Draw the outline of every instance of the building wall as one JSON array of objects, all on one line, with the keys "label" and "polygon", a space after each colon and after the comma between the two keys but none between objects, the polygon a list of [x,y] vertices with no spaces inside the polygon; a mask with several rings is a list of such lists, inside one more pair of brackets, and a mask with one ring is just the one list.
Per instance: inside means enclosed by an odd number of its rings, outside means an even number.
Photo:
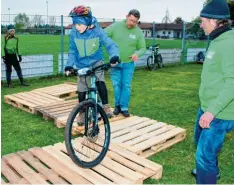
[{"label": "building wall", "polygon": [[142,29],[143,33],[145,37],[152,37],[152,31],[149,29]]}]

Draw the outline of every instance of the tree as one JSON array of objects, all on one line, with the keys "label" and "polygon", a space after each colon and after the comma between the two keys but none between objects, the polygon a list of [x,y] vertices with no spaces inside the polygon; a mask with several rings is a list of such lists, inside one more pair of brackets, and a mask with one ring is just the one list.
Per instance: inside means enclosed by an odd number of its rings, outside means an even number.
[{"label": "tree", "polygon": [[174,21],[175,24],[182,24],[183,22],[182,18],[181,17],[177,17]]},{"label": "tree", "polygon": [[30,24],[29,17],[24,13],[19,13],[14,19],[16,29],[17,28],[28,28],[26,27],[30,26]]},{"label": "tree", "polygon": [[34,26],[37,27],[44,24],[46,22],[42,19],[42,15],[35,15],[32,20],[33,21],[31,21]]}]

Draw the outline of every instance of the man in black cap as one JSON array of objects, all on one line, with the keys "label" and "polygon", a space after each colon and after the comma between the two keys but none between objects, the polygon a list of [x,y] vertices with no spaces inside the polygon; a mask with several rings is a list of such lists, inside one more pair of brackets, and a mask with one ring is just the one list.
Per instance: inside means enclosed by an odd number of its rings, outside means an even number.
[{"label": "man in black cap", "polygon": [[15,36],[15,29],[13,25],[9,25],[7,29],[8,29],[8,32],[4,39],[5,40],[4,49],[5,56],[2,57],[4,62],[6,66],[6,73],[7,85],[8,87],[12,87],[11,83],[11,79],[12,67],[13,66],[19,78],[21,85],[26,86],[30,86],[24,82],[23,79],[22,71],[19,62],[23,61],[22,60],[21,56],[19,53],[19,49],[18,47],[19,41],[18,37]]},{"label": "man in black cap", "polygon": [[195,127],[195,143],[197,144],[196,159],[196,169],[192,170],[192,174],[196,176],[196,180],[197,184],[216,184],[218,179],[220,178],[220,174],[218,166],[218,154],[222,147],[226,133],[234,129],[234,54],[233,50],[234,46],[234,30],[231,29],[229,20],[230,18],[230,10],[225,0],[209,0],[200,13],[201,21],[201,27],[210,38],[211,40],[205,59],[201,76],[201,83],[199,91],[199,95],[201,104],[201,108],[199,108]]}]

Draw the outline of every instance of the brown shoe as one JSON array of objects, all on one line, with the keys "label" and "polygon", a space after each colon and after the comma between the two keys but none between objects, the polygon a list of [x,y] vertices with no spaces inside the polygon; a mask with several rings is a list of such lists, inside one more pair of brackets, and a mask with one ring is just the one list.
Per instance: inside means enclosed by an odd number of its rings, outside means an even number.
[{"label": "brown shoe", "polygon": [[109,118],[113,117],[113,113],[111,109],[109,104],[105,104],[102,106],[108,118]]},{"label": "brown shoe", "polygon": [[77,122],[78,126],[84,126],[85,120],[85,114],[83,111],[81,114],[80,112],[77,118]]}]

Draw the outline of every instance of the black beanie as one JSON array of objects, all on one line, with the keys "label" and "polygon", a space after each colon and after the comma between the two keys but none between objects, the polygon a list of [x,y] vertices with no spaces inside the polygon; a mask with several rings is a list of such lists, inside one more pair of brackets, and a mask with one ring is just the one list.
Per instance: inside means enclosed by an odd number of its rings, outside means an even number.
[{"label": "black beanie", "polygon": [[226,1],[224,0],[209,0],[202,10],[200,14],[200,17],[203,17],[211,19],[230,19],[230,10],[228,5]]}]

